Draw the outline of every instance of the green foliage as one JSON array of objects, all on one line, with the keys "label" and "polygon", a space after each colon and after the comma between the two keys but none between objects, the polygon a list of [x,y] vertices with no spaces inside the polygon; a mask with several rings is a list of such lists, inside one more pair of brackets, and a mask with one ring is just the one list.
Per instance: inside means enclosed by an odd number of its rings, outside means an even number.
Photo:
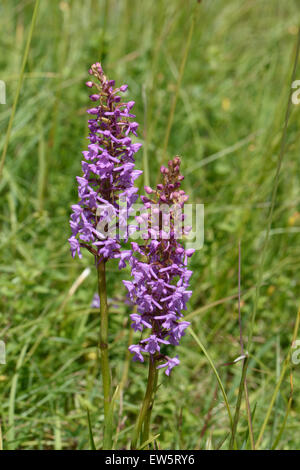
[{"label": "green foliage", "polygon": [[[196,1],[86,0],[54,1],[40,3],[0,184],[0,293],[0,339],[6,342],[7,365],[0,365],[0,407],[3,447],[11,449],[89,449],[91,432],[97,449],[102,447],[103,427],[103,397],[97,350],[100,314],[90,307],[98,279],[91,255],[72,261],[68,248],[70,206],[77,199],[75,178],[80,172],[81,151],[86,147],[88,97],[84,84],[90,64],[100,59],[107,73],[117,84],[128,83],[130,99],[136,100],[137,121],[141,123],[139,139],[145,145],[137,157],[137,166],[147,169],[151,186],[156,183],[172,103],[177,92],[178,96],[165,158],[182,155],[185,188],[192,202],[205,203],[205,245],[192,259],[194,292],[189,307],[194,335],[185,335],[180,348],[181,364],[170,379],[161,374],[152,419],[151,441],[163,449],[228,449],[230,441],[230,423],[222,392],[213,369],[202,351],[207,351],[224,387],[231,411],[234,417],[242,370],[242,362],[224,366],[240,355],[237,296],[238,274],[238,240],[242,249],[242,318],[245,343],[248,337],[257,276],[274,181],[289,88],[300,9],[297,1],[202,0],[195,14],[195,24],[179,90],[177,86]],[[293,373],[294,390],[300,387],[299,367],[283,362],[289,353],[299,302],[299,234],[300,230],[299,155],[299,107],[293,105],[264,269],[247,377],[255,440],[259,437],[278,380],[281,384],[259,448],[299,449],[298,420],[300,401],[296,394],[289,401],[291,390],[289,373]],[[2,153],[32,17],[34,1],[10,1],[0,3],[0,79],[6,82],[6,105],[0,105],[0,149]],[[107,271],[110,315],[109,350],[115,387],[123,380],[124,364],[128,341],[130,308],[124,303],[125,293],[120,280],[130,274],[111,263]],[[115,402],[115,448],[128,448],[135,420],[145,388],[147,366],[130,362],[127,385],[121,387]],[[242,398],[235,441],[238,448],[250,448],[246,406]],[[88,265],[92,272],[76,288],[70,289]],[[282,367],[287,368],[287,374],[281,379]],[[93,429],[87,425],[87,409]]]}]

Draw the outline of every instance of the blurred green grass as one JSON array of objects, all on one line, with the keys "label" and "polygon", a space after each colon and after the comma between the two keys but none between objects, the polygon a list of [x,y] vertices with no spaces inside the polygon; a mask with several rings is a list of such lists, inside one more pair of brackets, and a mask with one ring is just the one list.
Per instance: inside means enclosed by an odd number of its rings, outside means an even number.
[{"label": "blurred green grass", "polygon": [[[90,64],[100,59],[107,73],[117,84],[128,83],[130,99],[135,99],[137,119],[140,124],[139,139],[144,145],[136,159],[140,169],[148,166],[150,184],[155,184],[160,161],[177,154],[183,157],[186,190],[191,201],[205,203],[205,244],[192,261],[194,291],[187,314],[199,310],[192,320],[194,330],[209,352],[218,369],[234,413],[242,365],[221,366],[240,355],[237,300],[238,268],[238,240],[242,242],[242,310],[244,335],[247,339],[260,258],[280,144],[300,12],[297,1],[203,0],[197,9],[191,43],[185,66],[165,157],[162,149],[196,1],[79,0],[61,1],[41,2],[34,32],[0,186],[1,224],[0,245],[1,295],[0,336],[7,344],[7,366],[0,365],[0,410],[4,449],[83,449],[89,447],[86,407],[90,410],[96,445],[101,446],[103,417],[101,380],[97,363],[98,313],[89,307],[97,284],[94,271],[72,294],[70,288],[85,268],[94,262],[87,253],[81,261],[71,261],[68,244],[70,206],[77,199],[75,177],[80,171],[81,151],[86,147],[88,98],[84,84]],[[282,167],[256,318],[253,354],[249,363],[248,380],[251,408],[255,407],[254,434],[257,438],[289,347],[299,304],[299,234],[300,230],[299,155],[299,108],[294,105],[288,127],[287,148]],[[164,449],[228,448],[229,423],[222,397],[208,363],[191,336],[186,335],[179,349],[181,364],[170,379],[162,376],[153,415],[153,434],[160,433],[159,446]],[[7,83],[7,104],[0,107],[0,146],[2,150],[34,5],[33,1],[10,1],[1,2],[0,79]],[[116,385],[123,373],[123,359],[127,346],[129,309],[124,303],[125,290],[120,287],[121,279],[130,275],[112,263],[108,272],[111,310],[110,351]],[[130,363],[129,379],[120,402],[118,448],[128,447],[133,422],[145,387],[146,366]],[[291,412],[277,449],[299,449],[299,366],[293,366],[294,394]],[[290,393],[289,374],[284,379],[262,442],[262,448],[271,448],[283,421]],[[239,447],[245,446],[247,431],[246,409],[243,402],[237,436]]]}]

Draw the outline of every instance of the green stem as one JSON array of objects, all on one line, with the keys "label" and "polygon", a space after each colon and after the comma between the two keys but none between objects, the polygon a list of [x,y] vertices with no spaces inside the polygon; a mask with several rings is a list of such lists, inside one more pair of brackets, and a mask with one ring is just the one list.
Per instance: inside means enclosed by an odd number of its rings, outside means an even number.
[{"label": "green stem", "polygon": [[[155,390],[155,385],[157,381],[157,377],[156,360],[150,356],[149,361],[149,368],[147,386],[144,398],[134,430],[133,437],[131,445],[131,449],[136,449],[140,435],[142,437],[142,441],[145,442],[148,438],[145,434],[149,433],[150,419],[151,411],[153,402],[153,398]],[[142,436],[142,427],[144,423],[146,416],[150,411],[146,423],[146,429]]]},{"label": "green stem", "polygon": [[230,450],[232,450],[236,449],[236,435],[237,427],[239,419],[240,410],[242,398],[245,383],[248,364],[249,358],[248,356],[244,359],[242,373],[238,395],[233,424],[232,433],[230,443]]},{"label": "green stem", "polygon": [[103,384],[104,404],[105,426],[107,426],[107,422],[110,405],[111,397],[111,383],[109,362],[108,353],[108,316],[107,299],[106,286],[105,265],[105,261],[101,260],[98,265],[98,289],[100,301],[100,358],[102,377]]},{"label": "green stem", "polygon": [[280,179],[280,173],[288,141],[287,133],[289,120],[291,114],[292,102],[291,98],[293,91],[292,84],[296,78],[297,68],[300,50],[300,27],[298,27],[298,35],[295,55],[291,80],[290,83],[286,110],[280,146],[274,183],[272,190],[271,203],[267,221],[267,227],[259,265],[253,309],[250,321],[250,331],[249,331],[247,347],[248,355],[252,350],[252,343],[253,335],[260,296],[260,290],[262,285],[264,268],[265,266],[265,260],[269,243],[271,228],[273,220],[273,216]]},{"label": "green stem", "polygon": [[154,380],[153,391],[150,403],[145,416],[143,429],[142,436],[142,443],[147,442],[149,439],[150,430],[151,416],[154,402],[155,398],[155,394],[157,389],[158,373],[159,372],[156,367],[155,370],[154,375],[155,373]]}]

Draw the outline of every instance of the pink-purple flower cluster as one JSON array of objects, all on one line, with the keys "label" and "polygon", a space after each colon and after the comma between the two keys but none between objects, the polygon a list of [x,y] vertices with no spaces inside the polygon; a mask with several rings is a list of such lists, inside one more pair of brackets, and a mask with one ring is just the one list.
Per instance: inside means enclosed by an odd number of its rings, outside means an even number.
[{"label": "pink-purple flower cluster", "polygon": [[[188,197],[180,187],[183,177],[180,173],[180,158],[176,157],[168,163],[168,168],[161,166],[161,172],[163,176],[163,184],[158,184],[156,190],[145,187],[147,196],[141,197],[146,211],[136,218],[139,223],[147,220],[147,229],[144,235],[145,242],[141,245],[135,242],[132,243],[132,256],[127,256],[131,270],[132,281],[123,281],[127,289],[130,300],[137,305],[137,313],[131,314],[132,326],[136,332],[141,332],[141,338],[138,344],[134,344],[129,347],[130,352],[134,354],[133,360],[144,362],[144,355],[149,354],[158,364],[157,368],[166,368],[165,372],[168,376],[172,368],[180,363],[178,356],[172,358],[162,352],[162,348],[167,350],[169,345],[177,346],[190,322],[182,321],[182,311],[186,309],[186,304],[193,292],[189,289],[189,282],[192,272],[187,267],[187,258],[193,255],[194,250],[185,250],[176,235],[176,208],[182,208]],[[163,219],[167,216],[169,223],[169,230],[166,234]],[[167,215],[157,207],[167,206],[171,209]],[[153,209],[157,212],[154,219],[149,213]],[[143,335],[149,330],[150,335]]]},{"label": "pink-purple flower cluster", "polygon": [[[126,210],[130,210],[131,205],[136,201],[138,189],[134,187],[134,181],[142,172],[135,169],[134,154],[141,148],[141,143],[133,143],[130,134],[135,135],[139,124],[132,120],[136,116],[130,112],[134,105],[134,101],[124,102],[119,94],[127,90],[127,84],[115,89],[113,80],[108,80],[104,74],[100,63],[95,63],[88,72],[95,80],[86,82],[87,87],[93,89],[90,99],[95,105],[86,112],[94,116],[89,122],[89,141],[88,150],[83,152],[84,159],[82,165],[83,176],[77,177],[79,202],[72,206],[72,212],[70,220],[72,235],[69,239],[72,256],[75,257],[76,253],[81,257],[80,247],[85,247],[96,256],[101,259],[106,259],[118,257],[120,253],[119,235],[110,236],[109,225],[119,223],[121,208],[120,201],[126,201]],[[99,229],[99,226],[104,227],[105,231]]]},{"label": "pink-purple flower cluster", "polygon": [[[134,156],[142,144],[132,142],[130,135],[135,135],[138,126],[131,111],[134,101],[124,102],[119,94],[127,90],[127,84],[114,89],[114,82],[106,78],[100,64],[96,63],[91,68],[89,72],[94,79],[87,82],[87,87],[94,90],[90,97],[95,106],[86,111],[94,117],[89,120],[89,141],[88,150],[83,152],[82,176],[77,177],[79,202],[73,206],[70,221],[72,232],[69,241],[73,258],[77,253],[81,258],[81,248],[85,247],[100,261],[119,257],[119,267],[124,268],[127,261],[131,268],[132,281],[123,281],[128,291],[128,299],[137,306],[137,312],[130,315],[133,329],[141,333],[140,342],[129,347],[130,352],[134,354],[133,360],[144,362],[144,356],[148,354],[154,360],[158,368],[166,368],[165,372],[168,376],[173,367],[179,364],[178,356],[170,357],[165,353],[171,345],[177,346],[190,322],[182,320],[183,312],[192,293],[189,289],[189,282],[192,272],[187,267],[187,260],[195,250],[186,250],[179,241],[184,217],[181,210],[189,197],[180,188],[183,177],[180,173],[180,158],[176,157],[168,162],[168,167],[161,167],[163,182],[154,190],[149,187],[145,187],[146,196],[142,196],[144,211],[135,219],[139,224],[136,233],[140,232],[142,243],[132,242],[132,250],[121,250],[120,238],[127,240],[129,229],[132,236],[134,227],[127,227],[127,220],[131,207],[138,197],[134,181],[142,172],[135,169]],[[124,229],[123,221],[127,232],[120,237],[121,225]],[[99,303],[99,298],[95,298],[95,305]],[[188,228],[184,228],[183,234],[188,232]]]}]

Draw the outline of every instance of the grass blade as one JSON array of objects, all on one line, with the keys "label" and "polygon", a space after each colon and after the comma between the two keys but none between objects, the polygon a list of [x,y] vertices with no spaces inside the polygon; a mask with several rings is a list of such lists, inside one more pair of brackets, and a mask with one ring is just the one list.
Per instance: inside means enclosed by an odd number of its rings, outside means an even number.
[{"label": "grass blade", "polygon": [[272,446],[272,450],[274,450],[276,449],[278,444],[285,429],[287,421],[290,411],[293,399],[293,377],[291,372],[290,376],[290,380],[291,388],[290,395],[287,406],[286,411],[283,422],[278,433],[276,438]]},{"label": "grass blade", "polygon": [[143,442],[141,446],[137,449],[140,450],[141,450],[147,447],[148,445],[157,440],[160,435],[161,434],[158,434],[154,436],[149,438],[147,441]]},{"label": "grass blade", "polygon": [[256,444],[257,450],[260,445],[267,425],[278,393],[283,380],[290,361],[291,356],[292,346],[295,341],[297,337],[298,332],[300,323],[300,308],[299,308],[296,319],[293,336],[292,342],[288,353],[283,365],[280,377],[278,381],[274,390],[270,404],[258,437]]},{"label": "grass blade", "polygon": [[286,148],[287,138],[287,131],[289,119],[291,112],[292,101],[291,100],[293,90],[291,85],[295,80],[298,62],[300,46],[300,26],[298,32],[297,42],[292,74],[290,85],[283,129],[280,148],[272,193],[270,210],[267,221],[267,228],[260,261],[254,303],[251,319],[250,329],[247,346],[248,354],[251,351],[252,341],[255,322],[261,285],[262,283],[265,260],[269,239],[275,203],[279,184],[279,177]]},{"label": "grass blade", "polygon": [[110,403],[107,416],[106,425],[104,429],[103,448],[103,450],[108,450],[112,449],[112,445],[113,425],[113,418],[115,401],[119,393],[119,386],[117,386]]},{"label": "grass blade", "polygon": [[165,136],[162,155],[161,164],[163,163],[165,158],[169,140],[171,130],[175,113],[177,101],[179,93],[184,71],[186,62],[188,56],[192,38],[194,30],[196,17],[197,5],[194,8],[192,15],[191,22],[184,50],[181,62],[175,91],[172,102],[168,120],[166,133]]},{"label": "grass blade", "polygon": [[223,384],[219,375],[210,356],[208,352],[191,327],[189,327],[187,331],[189,332],[196,342],[204,354],[208,361],[215,375],[222,393],[225,403],[230,423],[231,430],[233,431],[233,422],[229,404],[228,400]]},{"label": "grass blade", "polygon": [[13,448],[13,444],[15,439],[15,406],[17,387],[19,375],[19,371],[22,366],[28,347],[27,342],[23,347],[20,354],[16,367],[16,371],[13,377],[12,382],[10,393],[9,402],[8,422],[9,428],[7,435],[8,447],[9,449]]},{"label": "grass blade", "polygon": [[36,0],[33,12],[30,28],[28,35],[25,49],[20,73],[16,92],[9,121],[5,139],[4,146],[1,158],[0,165],[0,178],[1,178],[7,152],[10,137],[13,123],[19,98],[21,87],[23,82],[24,74],[29,52],[37,15],[39,4],[39,0]]},{"label": "grass blade", "polygon": [[230,442],[230,447],[231,451],[235,447],[234,442],[235,444],[235,438],[239,416],[240,409],[243,391],[245,383],[246,377],[246,375],[249,359],[248,355],[243,362],[242,376],[241,377],[238,395],[233,424],[232,434]]},{"label": "grass blade", "polygon": [[89,411],[87,408],[87,417],[88,421],[89,433],[90,446],[91,450],[96,450],[95,444],[94,441],[92,428],[91,423]]}]

